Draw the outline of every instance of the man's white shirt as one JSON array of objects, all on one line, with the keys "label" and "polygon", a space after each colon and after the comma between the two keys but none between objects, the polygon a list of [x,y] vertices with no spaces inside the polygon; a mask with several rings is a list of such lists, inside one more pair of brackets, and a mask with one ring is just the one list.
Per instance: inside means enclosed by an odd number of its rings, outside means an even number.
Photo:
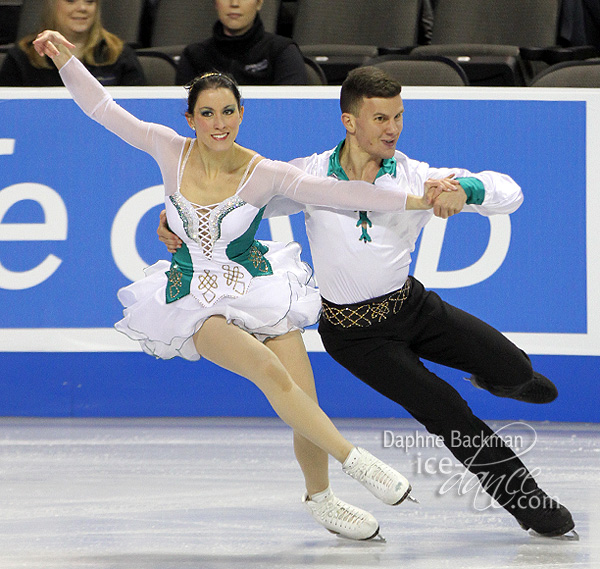
[{"label": "man's white shirt", "polygon": [[[366,229],[371,241],[361,240],[359,212],[342,210],[318,206],[304,206],[288,200],[275,198],[266,211],[266,216],[287,215],[301,211],[305,212],[306,230],[311,249],[316,279],[322,296],[329,301],[340,305],[358,303],[390,293],[402,287],[408,276],[412,253],[420,232],[433,215],[432,209],[390,213],[366,212],[371,225]],[[374,184],[394,193],[401,186],[417,196],[423,196],[425,181],[430,178],[443,178],[453,174],[457,177],[476,177],[484,183],[485,197],[481,205],[466,205],[463,210],[476,212],[486,216],[513,213],[521,204],[524,198],[520,188],[508,175],[487,171],[475,174],[463,169],[432,168],[426,163],[410,159],[401,152],[395,151],[395,175],[381,172]],[[327,177],[334,148],[322,153],[292,160],[290,163],[312,175]]]}]

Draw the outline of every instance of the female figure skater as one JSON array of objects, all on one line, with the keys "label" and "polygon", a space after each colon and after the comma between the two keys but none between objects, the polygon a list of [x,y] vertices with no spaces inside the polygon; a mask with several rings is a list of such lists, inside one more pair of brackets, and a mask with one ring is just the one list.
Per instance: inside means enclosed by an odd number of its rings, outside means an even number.
[{"label": "female figure skater", "polygon": [[[402,211],[406,209],[427,209],[440,191],[452,189],[452,181],[427,181],[428,197],[415,197],[402,191],[390,192],[364,182],[343,182],[310,176],[286,163],[268,160],[234,142],[244,113],[239,91],[232,79],[219,73],[209,73],[197,79],[189,89],[187,120],[197,137],[189,139],[162,125],[142,122],[119,106],[76,58],[71,55],[72,44],[56,31],[45,31],[33,42],[38,53],[52,58],[75,101],[88,115],[132,145],[151,154],[162,170],[168,224],[184,242],[170,264],[162,260],[148,269],[146,277],[118,291],[125,308],[124,317],[115,327],[140,343],[145,352],[166,359],[178,356],[191,360],[205,358],[252,381],[263,392],[280,418],[293,428],[299,442],[295,448],[311,493],[327,488],[327,453],[343,464],[343,470],[387,504],[400,504],[412,490],[406,478],[364,450],[351,445],[338,431],[317,404],[312,371],[299,331],[316,321],[321,306],[318,292],[309,285],[311,271],[299,258],[299,244],[262,243],[253,239],[263,211],[270,199],[279,194],[299,202],[373,211]],[[380,529],[371,515],[352,507],[334,510],[328,529],[362,539],[374,537]],[[314,445],[320,449],[320,456],[313,456]]]}]

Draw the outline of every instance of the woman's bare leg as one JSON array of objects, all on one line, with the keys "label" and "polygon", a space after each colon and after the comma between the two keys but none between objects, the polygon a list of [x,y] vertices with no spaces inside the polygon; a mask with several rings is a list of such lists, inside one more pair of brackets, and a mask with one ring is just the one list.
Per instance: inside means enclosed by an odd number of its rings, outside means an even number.
[{"label": "woman's bare leg", "polygon": [[[295,382],[313,401],[317,402],[317,396],[312,368],[300,332],[296,331],[285,335],[283,342],[281,337],[266,340],[265,345],[275,353]],[[294,431],[294,449],[296,457],[304,475],[307,492],[309,497],[325,490],[329,487],[328,464],[328,454],[302,435]]]},{"label": "woman's bare leg", "polygon": [[[279,417],[297,432],[342,463],[353,448],[352,444],[342,437],[330,420],[313,399],[296,384],[275,353],[249,334],[232,324],[228,324],[223,317],[215,316],[208,319],[194,337],[194,343],[199,354],[223,368],[238,374],[252,381],[264,394]],[[288,341],[293,341],[294,336],[285,335],[279,338],[279,346]]]}]

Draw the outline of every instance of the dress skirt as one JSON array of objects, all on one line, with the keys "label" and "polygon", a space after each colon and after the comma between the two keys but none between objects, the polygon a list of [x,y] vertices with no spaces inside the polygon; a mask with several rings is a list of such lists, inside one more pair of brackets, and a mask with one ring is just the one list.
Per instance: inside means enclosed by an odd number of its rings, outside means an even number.
[{"label": "dress skirt", "polygon": [[320,296],[314,284],[311,267],[300,259],[301,246],[294,242],[287,244],[272,242],[264,242],[269,249],[265,256],[272,265],[273,274],[253,278],[245,293],[241,296],[224,296],[209,306],[205,306],[193,295],[189,294],[171,303],[166,302],[167,273],[171,264],[166,261],[159,261],[145,270],[146,276],[119,290],[118,297],[124,307],[123,318],[114,325],[116,329],[139,343],[144,352],[162,359],[170,359],[178,356],[191,361],[200,360],[193,341],[193,336],[210,316],[219,315],[262,341],[295,330],[301,330],[317,322],[321,307]]}]

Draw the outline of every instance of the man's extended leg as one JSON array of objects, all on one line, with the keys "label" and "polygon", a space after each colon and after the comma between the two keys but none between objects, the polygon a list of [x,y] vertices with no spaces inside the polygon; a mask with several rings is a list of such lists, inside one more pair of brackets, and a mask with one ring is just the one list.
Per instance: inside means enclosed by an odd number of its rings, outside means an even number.
[{"label": "man's extended leg", "polygon": [[[327,303],[319,328],[326,350],[342,365],[367,384],[405,408],[431,432],[442,437],[451,452],[472,472],[477,475],[485,489],[523,524],[545,534],[564,533],[573,528],[572,518],[565,508],[558,505],[543,510],[529,507],[523,497],[535,497],[539,501],[541,491],[523,463],[484,422],[477,418],[457,391],[423,366],[420,356],[473,373],[492,375],[506,385],[519,385],[531,378],[532,370],[528,359],[513,344],[499,345],[495,341],[499,333],[479,320],[445,303],[434,293],[428,293],[416,280],[410,295],[401,308],[385,299],[374,299],[369,310],[353,305],[344,308]],[[362,317],[351,320],[335,319],[330,316],[346,308]],[[371,317],[386,314],[385,318]]]},{"label": "man's extended leg", "polygon": [[547,378],[532,369],[531,362],[527,354],[515,345],[496,329],[476,317],[445,302],[435,292],[427,291],[417,279],[412,278],[412,294],[406,308],[412,312],[412,319],[418,327],[411,336],[410,345],[419,357],[470,373],[470,381],[477,387],[484,389],[497,396],[510,398],[529,403],[548,403],[556,399],[558,392],[554,384]]}]

